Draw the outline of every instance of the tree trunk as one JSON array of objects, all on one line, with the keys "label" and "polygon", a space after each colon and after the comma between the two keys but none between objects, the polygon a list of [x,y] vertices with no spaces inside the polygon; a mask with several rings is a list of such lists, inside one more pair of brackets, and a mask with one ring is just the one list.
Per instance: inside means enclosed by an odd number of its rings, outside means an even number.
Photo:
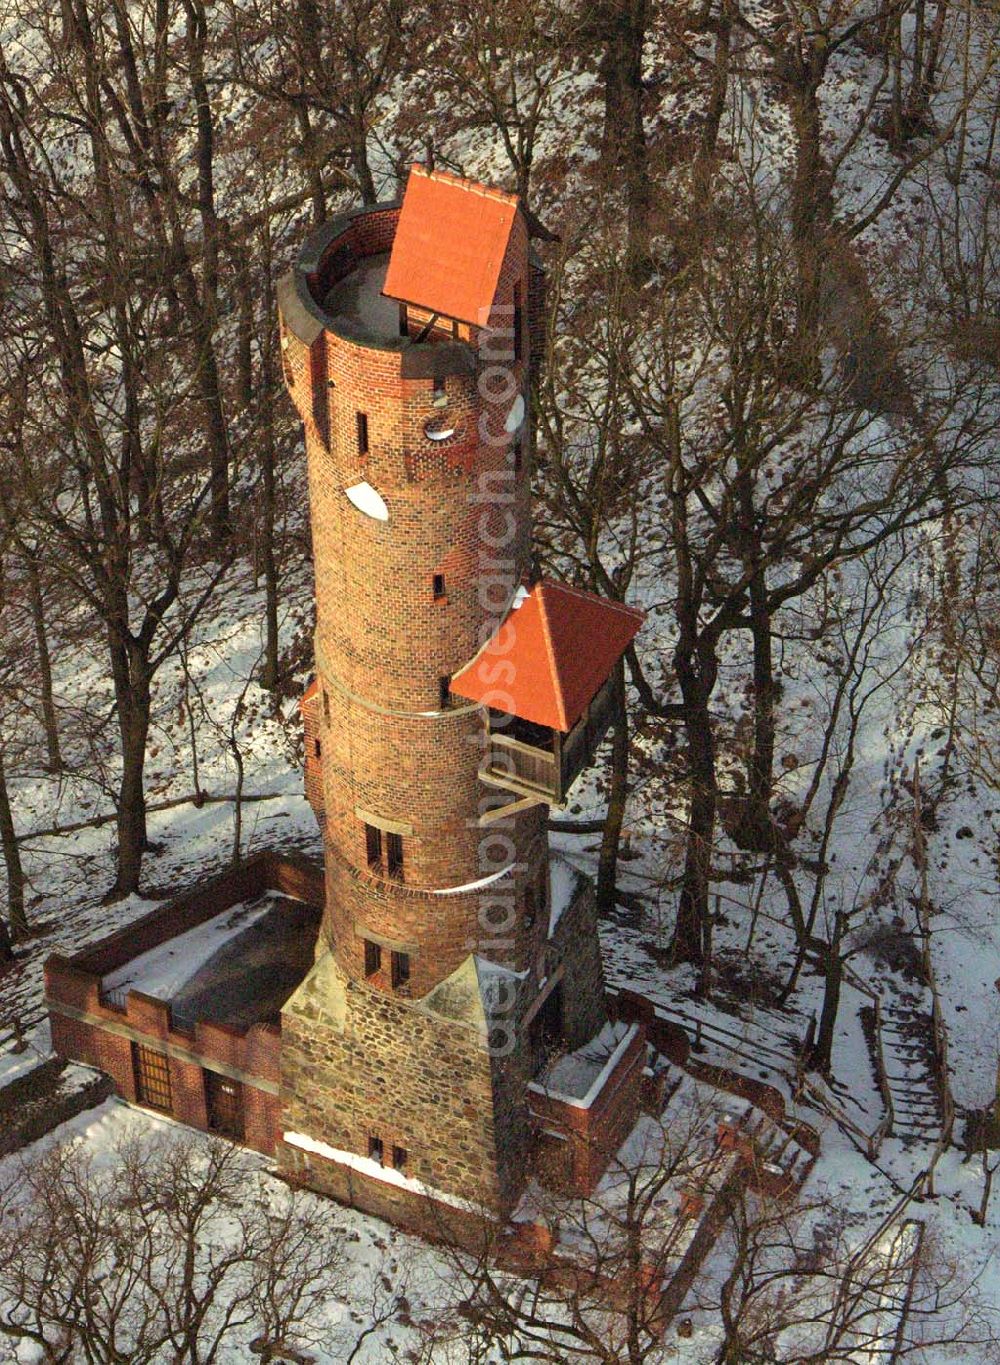
[{"label": "tree trunk", "polygon": [[675,961],[689,961],[704,967],[705,932],[710,912],[711,851],[713,845],[717,803],[714,739],[706,694],[700,684],[692,679],[693,669],[684,665],[676,670],[686,704],[685,732],[687,741],[689,779],[691,791],[684,870],[675,931],[671,952]]},{"label": "tree trunk", "polygon": [[695,183],[703,190],[707,189],[710,177],[710,167],[714,160],[722,118],[725,111],[729,83],[732,36],[732,0],[721,0],[720,10],[714,24],[715,38],[712,78],[707,109],[695,162]]},{"label": "tree trunk", "polygon": [[111,658],[119,723],[122,769],[117,805],[118,862],[116,879],[110,894],[115,897],[126,896],[138,891],[143,855],[147,846],[146,816],[144,786],[144,767],[151,709],[150,680],[145,660],[121,644],[110,630]]},{"label": "tree trunk", "polygon": [[615,904],[616,874],[621,834],[628,794],[629,745],[629,728],[625,693],[623,664],[620,660],[616,667],[614,685],[616,714],[613,747],[612,782],[600,853],[596,891],[596,902],[599,915],[608,915],[613,912]]},{"label": "tree trunk", "polygon": [[25,549],[25,561],[27,570],[30,608],[34,630],[38,655],[42,715],[48,755],[48,768],[54,772],[62,771],[63,765],[53,693],[51,659],[48,644],[43,595],[41,589],[36,549]]},{"label": "tree trunk", "polygon": [[810,1061],[812,1068],[824,1074],[829,1072],[832,1064],[832,1050],[837,1017],[839,1010],[842,973],[841,941],[844,927],[844,913],[837,910],[833,938],[826,951],[825,973],[826,977],[824,997],[816,1041]]},{"label": "tree trunk", "polygon": [[362,201],[365,206],[377,203],[377,194],[368,158],[367,147],[367,137],[362,116],[358,116],[351,133],[351,163],[357,182]]},{"label": "tree trunk", "polygon": [[767,851],[773,844],[770,809],[773,783],[776,725],[775,717],[776,687],[774,678],[771,619],[767,601],[767,589],[763,571],[758,569],[751,581],[749,591],[751,630],[753,646],[754,726],[754,747],[748,764],[749,812],[750,821],[758,840],[755,846]]},{"label": "tree trunk", "polygon": [[253,323],[253,295],[251,290],[249,265],[246,259],[246,246],[237,247],[237,253],[242,259],[242,263],[236,266],[236,287],[238,296],[239,316],[236,355],[237,390],[239,408],[245,412],[251,407],[253,400],[253,376],[252,353]]},{"label": "tree trunk", "polygon": [[26,917],[24,895],[24,877],[9,799],[2,749],[0,751],[0,835],[6,871],[8,894],[8,914],[11,936],[15,942],[27,938],[31,931]]},{"label": "tree trunk", "polygon": [[814,361],[813,337],[825,312],[825,242],[833,208],[831,179],[822,151],[822,124],[818,95],[825,71],[826,60],[814,51],[799,61],[787,84],[789,109],[795,138],[795,162],[791,185],[790,224],[799,277],[798,326],[804,345],[804,358],[808,364]]},{"label": "tree trunk", "polygon": [[301,150],[311,197],[313,222],[314,226],[319,226],[326,221],[326,202],[319,157],[315,150],[315,134],[309,115],[308,106],[303,102],[296,104],[296,117],[301,139]]},{"label": "tree trunk", "polygon": [[274,430],[274,401],[275,385],[271,321],[275,314],[271,290],[272,270],[270,226],[266,221],[262,229],[264,249],[263,271],[265,300],[264,326],[265,330],[261,346],[261,418],[259,426],[261,438],[262,505],[261,512],[261,553],[265,590],[265,651],[262,684],[267,691],[276,692],[279,676],[278,580],[274,546],[274,536],[276,512],[276,446]]},{"label": "tree trunk", "polygon": [[245,768],[235,729],[238,720],[234,714],[229,740],[229,745],[237,771],[237,779],[234,797],[234,828],[231,861],[234,866],[239,865],[242,859],[242,814]]},{"label": "tree trunk", "polygon": [[648,260],[648,228],[650,194],[643,112],[644,95],[642,63],[648,20],[648,0],[612,0],[601,9],[598,24],[603,31],[604,45],[600,68],[604,86],[605,110],[603,137],[603,162],[608,184],[613,185],[621,175],[625,184],[630,271],[633,275],[641,274]]}]

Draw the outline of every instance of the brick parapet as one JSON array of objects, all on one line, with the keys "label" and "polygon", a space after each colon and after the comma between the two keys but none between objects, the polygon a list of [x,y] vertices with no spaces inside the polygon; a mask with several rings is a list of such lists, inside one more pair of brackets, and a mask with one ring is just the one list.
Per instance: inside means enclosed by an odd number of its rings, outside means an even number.
[{"label": "brick parapet", "polygon": [[323,872],[319,866],[297,855],[265,850],[195,886],[67,959],[82,971],[104,976],[144,952],[202,923],[234,905],[272,889],[318,907],[323,905]]},{"label": "brick parapet", "polygon": [[532,1084],[529,1103],[533,1117],[540,1126],[565,1138],[565,1145],[550,1144],[548,1161],[541,1161],[541,1171],[574,1194],[590,1195],[611,1159],[632,1129],[640,1109],[640,1093],[646,1048],[645,1032],[637,1025],[636,1031],[604,1081],[600,1090],[589,1104],[578,1103],[546,1090],[543,1083]]}]

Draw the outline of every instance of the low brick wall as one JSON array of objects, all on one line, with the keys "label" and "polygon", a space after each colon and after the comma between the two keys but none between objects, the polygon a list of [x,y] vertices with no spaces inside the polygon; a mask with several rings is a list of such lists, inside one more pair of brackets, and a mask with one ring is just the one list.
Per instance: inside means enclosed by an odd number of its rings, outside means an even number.
[{"label": "low brick wall", "polygon": [[80,969],[103,976],[140,954],[204,922],[241,901],[252,899],[269,890],[277,891],[321,909],[324,903],[324,874],[321,866],[297,855],[284,855],[263,851],[184,892],[128,925],[67,959]]},{"label": "low brick wall", "polygon": [[658,1015],[654,1002],[636,992],[625,989],[608,991],[608,1009],[612,1018],[640,1022],[645,1026],[648,1039],[661,1054],[699,1080],[749,1101],[792,1136],[798,1144],[815,1156],[819,1151],[819,1136],[810,1126],[787,1119],[785,1098],[775,1087],[725,1068],[701,1061],[691,1055],[689,1038],[682,1026]]},{"label": "low brick wall", "polygon": [[37,1140],[71,1118],[99,1104],[114,1091],[111,1078],[99,1072],[85,1072],[80,1068],[66,1068],[66,1062],[53,1057],[0,1090],[0,1156],[8,1155]]},{"label": "low brick wall", "polygon": [[103,976],[136,956],[208,920],[225,909],[272,889],[322,909],[323,870],[304,859],[265,852],[168,902],[133,924],[72,957],[52,953],[45,963],[45,990],[50,1012],[53,1046],[59,1056],[83,1062],[109,1074],[117,1094],[134,1103],[137,1099],[133,1047],[138,1044],[165,1058],[169,1076],[172,1116],[196,1128],[207,1129],[205,1070],[241,1083],[243,1095],[244,1141],[250,1146],[270,1155],[280,1135],[280,1027],[266,1022],[242,1031],[210,1023],[197,1023],[191,1033],[174,1028],[169,1005],[137,991],[127,992],[124,1011],[103,1003],[99,987]]},{"label": "low brick wall", "polygon": [[532,1114],[542,1130],[539,1136],[539,1163],[543,1174],[574,1193],[586,1195],[593,1191],[612,1157],[632,1129],[640,1110],[640,1099],[646,1044],[644,1028],[640,1024],[592,1102],[585,1106],[533,1085],[529,1088],[529,1103]]}]

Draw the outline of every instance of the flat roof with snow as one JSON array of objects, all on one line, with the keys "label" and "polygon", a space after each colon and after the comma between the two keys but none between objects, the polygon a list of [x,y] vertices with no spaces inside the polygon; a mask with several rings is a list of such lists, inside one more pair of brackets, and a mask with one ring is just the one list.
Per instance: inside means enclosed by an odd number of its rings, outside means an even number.
[{"label": "flat roof with snow", "polygon": [[211,1022],[242,1030],[276,1015],[312,966],[320,915],[315,907],[270,890],[255,899],[233,905],[208,920],[149,949],[106,974],[101,981],[101,996],[122,1006],[130,989],[170,1004],[173,1025],[181,1029],[191,1029],[196,1022]]}]

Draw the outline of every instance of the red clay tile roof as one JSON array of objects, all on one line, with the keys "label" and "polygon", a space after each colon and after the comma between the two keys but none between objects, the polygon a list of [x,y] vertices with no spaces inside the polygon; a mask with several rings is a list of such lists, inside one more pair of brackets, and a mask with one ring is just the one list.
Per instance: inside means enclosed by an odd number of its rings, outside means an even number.
[{"label": "red clay tile roof", "polygon": [[382,293],[387,296],[474,325],[484,325],[495,296],[499,275],[518,205],[518,197],[439,171],[430,171],[416,163],[411,167]]},{"label": "red clay tile roof", "polygon": [[572,587],[543,580],[532,589],[519,607],[511,610],[493,638],[466,668],[452,679],[450,692],[566,734],[576,723],[638,631],[645,616],[641,611]]}]

